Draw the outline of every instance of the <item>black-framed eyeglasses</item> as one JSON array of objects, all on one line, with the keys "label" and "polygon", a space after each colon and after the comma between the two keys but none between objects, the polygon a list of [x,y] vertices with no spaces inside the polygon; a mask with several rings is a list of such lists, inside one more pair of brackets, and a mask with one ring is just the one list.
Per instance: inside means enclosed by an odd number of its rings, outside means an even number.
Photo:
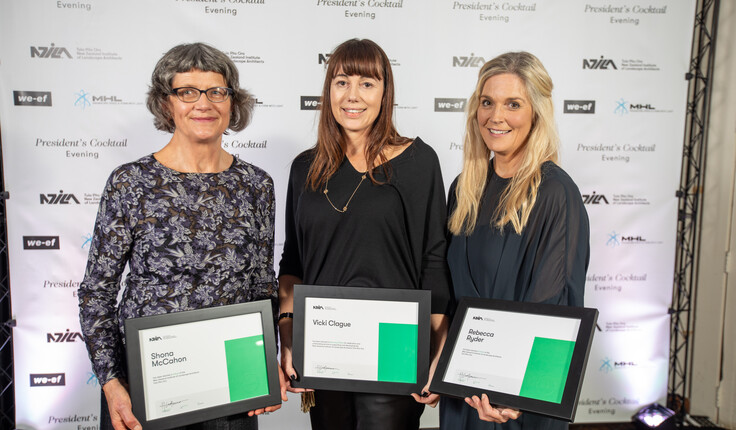
[{"label": "black-framed eyeglasses", "polygon": [[172,89],[172,94],[176,96],[181,101],[187,103],[192,103],[197,102],[200,98],[202,93],[205,93],[207,98],[210,102],[217,103],[225,102],[234,92],[231,88],[219,87],[215,87],[204,90],[192,87],[181,87]]}]

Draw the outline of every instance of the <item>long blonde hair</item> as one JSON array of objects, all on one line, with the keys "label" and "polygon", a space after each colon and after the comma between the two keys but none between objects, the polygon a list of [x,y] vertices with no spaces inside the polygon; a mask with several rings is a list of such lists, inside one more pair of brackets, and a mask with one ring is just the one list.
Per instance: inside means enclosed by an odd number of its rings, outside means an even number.
[{"label": "long blonde hair", "polygon": [[493,76],[508,73],[519,77],[523,82],[532,107],[532,125],[523,150],[519,167],[501,196],[500,202],[490,222],[501,230],[509,222],[519,235],[528,222],[530,213],[535,203],[542,176],[541,165],[547,161],[558,162],[559,139],[554,118],[554,109],[551,95],[553,84],[546,70],[538,58],[527,52],[510,52],[498,56],[484,64],[479,73],[477,85],[469,101],[464,142],[463,169],[459,177],[455,192],[457,204],[448,222],[449,230],[456,235],[463,233],[469,235],[475,228],[481,199],[487,179],[489,161],[492,154],[481,137],[477,116],[481,93],[487,80]]}]

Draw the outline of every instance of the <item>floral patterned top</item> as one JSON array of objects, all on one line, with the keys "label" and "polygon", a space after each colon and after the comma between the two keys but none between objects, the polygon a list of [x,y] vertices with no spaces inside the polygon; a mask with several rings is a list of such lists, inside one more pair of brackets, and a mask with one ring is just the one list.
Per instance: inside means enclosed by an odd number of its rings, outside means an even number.
[{"label": "floral patterned top", "polygon": [[[116,377],[125,377],[124,319],[266,299],[272,299],[274,313],[277,309],[277,287],[273,263],[274,241],[274,183],[266,172],[237,158],[227,170],[219,173],[181,173],[166,167],[150,155],[116,168],[109,177],[101,199],[84,279],[79,288],[80,321],[93,369],[101,385]],[[121,278],[127,262],[130,270],[125,279],[122,297],[119,304],[117,300]]]}]

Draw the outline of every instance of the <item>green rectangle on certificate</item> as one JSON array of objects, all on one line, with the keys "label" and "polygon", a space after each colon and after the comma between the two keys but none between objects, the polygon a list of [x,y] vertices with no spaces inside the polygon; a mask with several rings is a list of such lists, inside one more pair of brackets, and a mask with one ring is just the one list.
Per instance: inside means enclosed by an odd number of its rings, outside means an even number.
[{"label": "green rectangle on certificate", "polygon": [[225,350],[227,366],[228,383],[231,402],[252,398],[269,394],[263,334],[244,338],[225,340]]},{"label": "green rectangle on certificate", "polygon": [[378,354],[378,381],[387,382],[416,383],[418,348],[418,325],[412,324],[379,323]]},{"label": "green rectangle on certificate", "polygon": [[535,337],[519,395],[524,397],[557,403],[561,402],[569,370],[575,344],[573,341]]}]

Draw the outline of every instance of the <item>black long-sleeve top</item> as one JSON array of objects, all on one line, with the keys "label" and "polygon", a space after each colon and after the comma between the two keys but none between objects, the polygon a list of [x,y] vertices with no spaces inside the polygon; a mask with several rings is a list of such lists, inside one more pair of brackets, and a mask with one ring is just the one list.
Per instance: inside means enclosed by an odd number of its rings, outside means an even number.
[{"label": "black long-sleeve top", "polygon": [[[491,225],[491,218],[509,181],[496,175],[491,161],[475,229],[470,235],[452,235],[447,256],[457,299],[464,296],[575,306],[583,306],[585,279],[590,254],[588,217],[578,188],[566,172],[552,162],[542,164],[542,177],[536,201],[526,225],[519,235],[508,223],[502,231]],[[480,421],[477,412],[460,399],[443,398],[440,408],[440,429],[495,430],[561,430],[569,428],[566,422],[531,413],[523,413],[519,419],[500,424]],[[449,208],[454,211],[456,179],[449,192]]]},{"label": "black long-sleeve top", "polygon": [[284,250],[280,264],[280,275],[293,275],[310,285],[324,285],[423,289],[432,291],[432,313],[449,314],[451,285],[446,260],[446,207],[443,182],[438,159],[434,150],[417,137],[403,152],[390,161],[388,179],[380,166],[373,171],[376,179],[384,184],[374,184],[368,178],[359,186],[362,173],[355,170],[346,157],[335,174],[329,179],[327,186],[329,198],[337,208],[342,209],[354,191],[356,191],[344,214],[336,211],[329,202],[323,188],[313,191],[304,185],[314,153],[310,150],[299,155],[292,164],[287,194]]}]

